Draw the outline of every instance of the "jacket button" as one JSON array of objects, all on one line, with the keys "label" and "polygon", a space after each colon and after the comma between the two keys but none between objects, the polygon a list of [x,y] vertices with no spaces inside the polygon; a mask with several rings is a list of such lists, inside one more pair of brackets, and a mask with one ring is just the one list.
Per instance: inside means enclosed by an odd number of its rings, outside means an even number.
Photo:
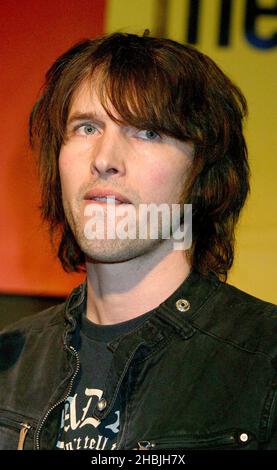
[{"label": "jacket button", "polygon": [[103,397],[102,399],[98,401],[97,405],[97,409],[100,411],[103,411],[107,406],[107,402]]},{"label": "jacket button", "polygon": [[241,442],[247,442],[249,438],[247,433],[243,433],[241,434],[240,434],[239,438]]},{"label": "jacket button", "polygon": [[184,299],[179,299],[176,303],[176,307],[179,311],[184,312],[189,310],[190,308],[190,304],[188,300]]}]

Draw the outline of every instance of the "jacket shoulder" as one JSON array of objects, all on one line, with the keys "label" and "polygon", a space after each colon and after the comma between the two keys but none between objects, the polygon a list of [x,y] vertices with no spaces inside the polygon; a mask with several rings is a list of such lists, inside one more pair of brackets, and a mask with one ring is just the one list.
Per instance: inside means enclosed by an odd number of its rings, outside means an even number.
[{"label": "jacket shoulder", "polygon": [[65,307],[65,302],[55,305],[42,311],[38,313],[33,314],[23,318],[9,325],[2,330],[0,336],[9,334],[10,333],[28,331],[34,330],[35,331],[43,330],[49,326],[54,325],[63,321],[63,315]]},{"label": "jacket shoulder", "polygon": [[220,282],[220,287],[221,293],[225,299],[227,303],[230,299],[233,304],[240,305],[246,305],[250,308],[257,308],[258,310],[263,309],[261,310],[267,309],[276,311],[277,305],[257,297],[244,291],[233,285],[226,283]]},{"label": "jacket shoulder", "polygon": [[209,311],[204,317],[206,317],[204,321],[202,315],[203,327],[210,326],[211,333],[230,343],[253,353],[259,352],[273,358],[277,358],[277,306],[270,302],[263,300],[240,289],[228,283],[220,282],[215,294],[207,307]]},{"label": "jacket shoulder", "polygon": [[16,364],[20,362],[20,358],[24,363],[24,358],[33,354],[33,358],[38,357],[38,351],[42,351],[42,348],[46,349],[53,348],[57,340],[57,336],[62,328],[64,304],[51,307],[39,313],[28,316],[10,325],[0,332],[0,372],[5,372]]}]

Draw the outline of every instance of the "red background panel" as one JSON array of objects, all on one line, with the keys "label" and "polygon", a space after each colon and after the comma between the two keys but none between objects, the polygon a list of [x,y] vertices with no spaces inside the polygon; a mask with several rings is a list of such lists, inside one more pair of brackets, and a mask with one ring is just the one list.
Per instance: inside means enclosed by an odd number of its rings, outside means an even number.
[{"label": "red background panel", "polygon": [[1,117],[0,200],[0,258],[1,262],[0,292],[41,295],[64,295],[82,279],[79,275],[64,273],[51,249],[47,229],[41,222],[39,211],[39,189],[34,158],[31,154],[28,144],[28,117],[33,104],[37,98],[45,73],[56,57],[76,42],[87,37],[94,37],[103,33],[105,9],[105,0],[81,0],[77,1],[67,0],[9,0],[0,2],[1,45],[0,108]]}]

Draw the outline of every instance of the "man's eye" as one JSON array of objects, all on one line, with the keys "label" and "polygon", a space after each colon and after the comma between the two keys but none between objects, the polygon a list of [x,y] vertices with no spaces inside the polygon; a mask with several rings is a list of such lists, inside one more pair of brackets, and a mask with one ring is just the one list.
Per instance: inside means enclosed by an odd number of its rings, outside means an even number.
[{"label": "man's eye", "polygon": [[144,138],[142,139],[154,141],[160,139],[160,135],[156,132],[152,130],[142,130],[138,132],[139,137]]},{"label": "man's eye", "polygon": [[75,129],[76,133],[80,135],[94,135],[97,130],[97,128],[91,124],[84,124],[77,126]]}]

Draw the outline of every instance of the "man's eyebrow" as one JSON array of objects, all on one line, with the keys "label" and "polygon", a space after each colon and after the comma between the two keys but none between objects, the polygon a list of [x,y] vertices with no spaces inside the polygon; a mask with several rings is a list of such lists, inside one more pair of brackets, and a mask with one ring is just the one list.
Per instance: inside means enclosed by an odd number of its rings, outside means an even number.
[{"label": "man's eyebrow", "polygon": [[93,112],[88,112],[84,113],[80,112],[76,112],[70,116],[67,122],[67,125],[70,125],[72,122],[84,120],[96,120],[100,121],[100,119],[97,115],[97,114]]}]

